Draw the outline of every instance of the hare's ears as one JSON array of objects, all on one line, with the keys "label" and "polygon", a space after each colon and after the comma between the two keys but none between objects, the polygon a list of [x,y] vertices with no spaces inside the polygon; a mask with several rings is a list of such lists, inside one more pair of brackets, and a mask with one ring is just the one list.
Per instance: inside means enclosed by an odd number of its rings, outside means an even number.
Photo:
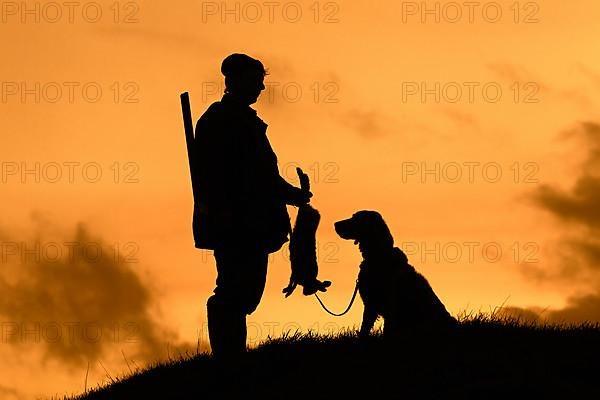
[{"label": "hare's ears", "polygon": [[299,167],[297,167],[296,170],[297,173],[299,178],[300,184],[301,189],[309,191],[310,189],[310,183],[308,175],[304,173],[302,169]]}]

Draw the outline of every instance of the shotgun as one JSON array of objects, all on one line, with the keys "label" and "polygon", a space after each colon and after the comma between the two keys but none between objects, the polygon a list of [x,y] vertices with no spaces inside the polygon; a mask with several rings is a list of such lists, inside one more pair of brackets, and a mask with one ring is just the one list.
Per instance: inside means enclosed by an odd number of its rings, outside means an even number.
[{"label": "shotgun", "polygon": [[194,129],[192,117],[190,101],[188,92],[185,92],[180,95],[186,143],[190,174],[194,201],[196,203],[199,199],[197,191],[198,189],[196,182],[194,155]]}]

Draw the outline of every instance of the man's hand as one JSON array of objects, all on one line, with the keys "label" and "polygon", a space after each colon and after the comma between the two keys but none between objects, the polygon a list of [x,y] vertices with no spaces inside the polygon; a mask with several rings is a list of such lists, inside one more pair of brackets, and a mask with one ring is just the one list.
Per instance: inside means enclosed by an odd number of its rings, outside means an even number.
[{"label": "man's hand", "polygon": [[300,206],[309,203],[310,199],[313,195],[310,191],[294,187],[292,190],[290,199],[288,204],[299,207]]}]

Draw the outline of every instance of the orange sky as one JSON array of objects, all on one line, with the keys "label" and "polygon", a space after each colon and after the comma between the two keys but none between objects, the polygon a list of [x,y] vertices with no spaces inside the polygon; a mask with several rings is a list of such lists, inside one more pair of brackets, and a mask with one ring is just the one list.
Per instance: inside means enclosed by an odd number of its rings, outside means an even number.
[{"label": "orange sky", "polygon": [[[0,29],[3,61],[0,65],[2,79],[0,160],[2,164],[0,237],[4,243],[62,243],[75,237],[78,223],[107,246],[116,243],[123,256],[135,250],[136,263],[126,263],[152,295],[150,321],[172,332],[154,356],[165,358],[169,344],[195,343],[205,320],[205,302],[215,284],[214,260],[193,247],[191,228],[192,201],[178,95],[189,90],[195,119],[221,94],[221,59],[233,52],[243,52],[260,59],[268,67],[271,92],[264,94],[254,108],[269,125],[267,132],[285,176],[293,182],[295,164],[311,173],[315,205],[323,217],[318,234],[321,276],[334,282],[324,299],[333,309],[343,309],[352,291],[360,256],[355,246],[336,237],[331,224],[361,209],[378,209],[391,227],[398,246],[415,251],[408,258],[421,271],[453,314],[471,310],[488,310],[505,302],[513,306],[561,308],[569,296],[590,289],[586,282],[538,281],[527,278],[522,262],[536,248],[535,268],[552,269],[557,263],[553,249],[567,228],[531,201],[531,195],[544,184],[569,190],[588,154],[585,142],[561,137],[563,132],[577,130],[580,122],[598,120],[600,5],[591,0],[574,2],[497,2],[502,15],[497,23],[489,1],[480,3],[469,22],[469,8],[462,7],[462,18],[453,24],[455,10],[439,5],[440,21],[432,14],[422,14],[421,2],[318,1],[277,2],[271,17],[263,1],[251,4],[227,1],[228,15],[219,2],[143,1],[118,3],[98,2],[103,15],[94,23],[96,8],[83,1],[72,10],[72,23],[67,5],[58,9],[27,0],[28,15],[19,2],[3,2]],[[87,362],[71,363],[49,350],[53,344],[28,339],[21,343],[0,341],[0,398],[26,398],[83,391]],[[285,300],[281,292],[289,277],[289,264],[282,253],[273,254],[264,300],[249,320],[261,341],[271,332],[278,335],[284,326],[323,331],[358,325],[363,307],[358,303],[346,318],[330,319],[313,299],[296,294]],[[91,357],[88,386],[103,381],[106,368],[114,375],[128,371],[122,352],[136,354],[138,347],[120,342]],[[2,279],[13,285],[36,274],[12,256],[2,263]],[[407,168],[434,168],[438,162],[443,173],[439,183],[433,175],[406,175]],[[12,312],[8,306],[0,310],[2,323],[26,322],[19,317],[38,314]],[[480,252],[487,243],[502,249],[503,257],[492,263]],[[53,296],[83,297],[89,282],[81,281],[80,293],[67,293],[58,281]],[[421,98],[421,85],[433,90],[439,82],[439,103],[431,93]],[[23,167],[33,169],[40,163],[40,183],[32,174],[21,176]],[[503,95],[496,103],[488,100],[498,87]],[[469,242],[476,242],[473,261],[467,255]],[[90,183],[97,168],[103,172],[97,183]],[[97,102],[90,101],[98,87],[103,91]],[[463,179],[452,182],[458,164]],[[36,309],[36,297],[21,305]],[[68,178],[68,164],[74,167],[73,183]],[[63,176],[53,184],[57,164]],[[421,250],[436,249],[439,260]],[[498,167],[503,176],[491,183]],[[464,253],[453,262],[456,247]],[[435,2],[427,1],[427,8],[435,11]],[[107,320],[118,317],[106,309]],[[468,165],[475,166],[471,182]],[[467,88],[474,87],[472,102]]]}]

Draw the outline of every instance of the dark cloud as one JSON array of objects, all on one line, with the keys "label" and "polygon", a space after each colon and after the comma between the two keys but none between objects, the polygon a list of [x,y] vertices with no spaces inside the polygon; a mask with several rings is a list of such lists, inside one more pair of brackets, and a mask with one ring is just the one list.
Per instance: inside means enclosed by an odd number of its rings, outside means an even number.
[{"label": "dark cloud", "polygon": [[447,107],[441,110],[447,117],[460,127],[478,128],[479,124],[478,122],[472,114],[460,111],[460,110]]},{"label": "dark cloud", "polygon": [[600,293],[593,293],[595,294],[580,295],[569,298],[566,306],[562,309],[553,311],[549,313],[548,319],[553,322],[562,323],[575,323],[585,321],[591,321],[600,322]]},{"label": "dark cloud", "polygon": [[[534,83],[537,89],[535,94],[535,98],[542,96],[553,96],[558,99],[573,104],[586,111],[594,111],[595,113],[596,108],[593,101],[593,96],[588,95],[589,89],[587,86],[583,88],[579,87],[575,88],[566,88],[552,87],[542,81],[535,75],[521,66],[498,63],[487,64],[487,68],[495,74],[500,79],[507,83],[511,84],[518,83],[522,85],[529,83]],[[578,69],[584,77],[590,80],[598,87],[600,80],[598,75],[592,71],[581,65],[578,65]],[[523,93],[532,94],[533,87],[523,87]]]},{"label": "dark cloud", "polygon": [[17,400],[23,398],[16,389],[10,388],[0,385],[0,398],[4,400]]},{"label": "dark cloud", "polygon": [[600,321],[600,125],[594,122],[583,122],[562,137],[566,140],[578,140],[583,144],[587,154],[581,165],[581,170],[572,187],[566,190],[549,185],[543,185],[532,194],[532,200],[538,207],[547,212],[560,223],[563,230],[562,238],[554,245],[557,263],[542,268],[524,268],[525,277],[539,282],[556,282],[570,285],[575,284],[587,286],[587,290],[569,298],[564,308],[556,310],[522,309],[514,307],[504,310],[513,315],[526,315],[528,319],[537,316],[543,320],[551,322],[566,323],[589,321]]},{"label": "dark cloud", "polygon": [[[62,254],[52,251],[47,242],[37,242],[49,249],[46,255],[42,250],[34,252],[39,255],[38,261],[30,252],[23,262],[19,254],[10,256],[5,252],[2,266],[5,272],[0,278],[0,319],[3,324],[3,341],[14,346],[43,345],[45,357],[60,360],[72,366],[79,366],[99,360],[107,350],[119,354],[123,348],[128,352],[127,357],[143,362],[152,361],[166,356],[168,344],[173,350],[178,343],[176,334],[161,326],[154,299],[154,293],[133,268],[139,269],[139,263],[132,263],[123,258],[131,255],[130,251],[115,252],[111,245],[91,235],[85,226],[80,225],[73,237],[51,242],[62,248]],[[36,245],[36,240],[25,243],[20,241],[10,243],[19,243],[31,252]],[[79,247],[72,244],[72,252],[62,243],[80,243]],[[26,334],[23,328],[35,332]],[[6,251],[6,240],[3,244]]]},{"label": "dark cloud", "polygon": [[600,229],[600,181],[600,125],[593,122],[586,122],[579,125],[577,129],[568,132],[563,136],[567,139],[577,138],[581,140],[588,154],[582,164],[581,172],[570,191],[561,190],[548,185],[542,185],[533,195],[534,201],[543,209],[549,212],[555,217],[564,222],[573,222],[585,228],[592,230]]},{"label": "dark cloud", "polygon": [[501,79],[507,82],[514,83],[519,83],[523,84],[527,82],[532,82],[536,83],[539,89],[545,91],[549,89],[548,85],[543,84],[530,72],[523,67],[509,64],[493,63],[486,66]]},{"label": "dark cloud", "polygon": [[599,74],[595,71],[582,64],[578,64],[577,66],[580,72],[596,86],[596,88],[600,89],[600,74]]},{"label": "dark cloud", "polygon": [[565,137],[569,139],[579,139],[586,149],[587,154],[582,163],[581,170],[572,187],[568,190],[559,189],[549,185],[543,185],[533,193],[532,199],[536,205],[547,212],[564,225],[565,229],[564,237],[559,245],[562,252],[558,275],[565,277],[577,277],[590,278],[590,273],[600,280],[600,150],[600,125],[592,122],[587,122],[579,125],[577,129],[569,132]]},{"label": "dark cloud", "polygon": [[600,224],[600,207],[598,207],[598,200],[600,200],[600,178],[588,175],[586,173],[578,178],[574,186],[570,191],[566,192],[548,185],[543,185],[535,194],[534,200],[544,209],[549,212],[554,216],[566,222],[573,222],[581,225],[586,228],[597,229]]},{"label": "dark cloud", "polygon": [[513,65],[507,64],[496,63],[492,63],[487,65],[488,70],[489,69],[501,78],[506,80],[516,82],[520,82],[530,75],[523,70],[524,69],[520,69]]},{"label": "dark cloud", "polygon": [[366,111],[354,109],[345,114],[343,118],[343,123],[351,128],[364,138],[377,138],[386,135],[385,126],[384,120],[386,119],[382,114],[374,110]]},{"label": "dark cloud", "polygon": [[575,324],[585,322],[600,322],[600,294],[594,293],[595,294],[578,295],[569,298],[565,307],[557,310],[545,309],[541,309],[537,307],[530,308],[506,307],[501,310],[501,314],[512,317],[515,317],[525,322],[543,322],[559,324]]},{"label": "dark cloud", "polygon": [[531,309],[516,307],[503,307],[497,311],[498,315],[514,318],[526,323],[538,323],[541,318],[540,316],[541,312]]}]

